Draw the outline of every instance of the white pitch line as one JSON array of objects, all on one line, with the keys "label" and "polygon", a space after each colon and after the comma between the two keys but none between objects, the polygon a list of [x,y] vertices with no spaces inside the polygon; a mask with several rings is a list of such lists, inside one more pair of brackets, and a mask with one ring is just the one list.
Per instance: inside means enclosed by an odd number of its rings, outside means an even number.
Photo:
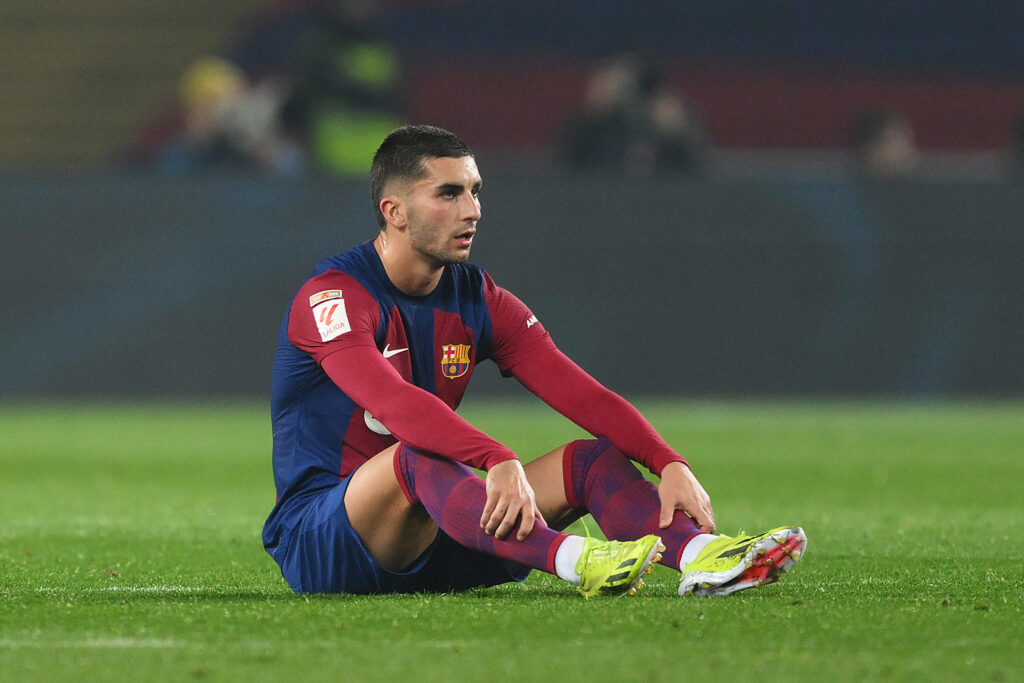
[{"label": "white pitch line", "polygon": [[85,588],[65,589],[41,586],[36,588],[36,593],[51,594],[66,594],[72,598],[75,594],[104,592],[149,593],[184,593],[205,592],[212,589],[194,586],[172,585],[158,586],[114,586],[91,588]]},{"label": "white pitch line", "polygon": [[134,592],[147,593],[198,592],[210,590],[202,587],[173,585],[163,586],[113,586],[97,589],[104,592]]},{"label": "white pitch line", "polygon": [[9,648],[13,649],[26,648],[75,648],[98,649],[169,649],[185,647],[187,643],[170,639],[148,639],[120,637],[118,638],[89,638],[78,640],[64,640],[58,641],[18,639],[5,638],[0,640],[0,648]]}]

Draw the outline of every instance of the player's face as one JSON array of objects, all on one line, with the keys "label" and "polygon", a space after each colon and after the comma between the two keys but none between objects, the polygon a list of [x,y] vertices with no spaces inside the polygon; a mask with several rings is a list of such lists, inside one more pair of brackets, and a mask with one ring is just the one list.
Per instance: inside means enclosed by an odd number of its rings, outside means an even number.
[{"label": "player's face", "polygon": [[481,211],[479,196],[481,179],[473,157],[449,158],[425,159],[428,175],[412,185],[408,194],[407,216],[410,246],[434,265],[440,266],[467,261]]}]

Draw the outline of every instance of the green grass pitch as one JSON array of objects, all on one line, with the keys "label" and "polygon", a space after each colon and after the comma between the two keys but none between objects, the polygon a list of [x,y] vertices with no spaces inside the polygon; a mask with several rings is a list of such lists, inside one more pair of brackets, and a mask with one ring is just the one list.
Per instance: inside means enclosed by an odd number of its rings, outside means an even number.
[{"label": "green grass pitch", "polygon": [[[689,458],[714,502],[721,532],[798,523],[809,533],[809,551],[795,571],[777,584],[724,599],[678,599],[675,574],[661,567],[635,598],[585,601],[563,583],[537,572],[524,583],[454,595],[366,597],[292,595],[259,543],[260,526],[273,501],[267,409],[259,404],[0,405],[0,675],[6,680],[287,680],[487,681],[916,680],[1011,681],[1024,675],[1024,403],[809,403],[648,401],[639,405],[670,442]],[[538,404],[483,402],[464,411],[467,418],[529,458],[581,434]]]}]

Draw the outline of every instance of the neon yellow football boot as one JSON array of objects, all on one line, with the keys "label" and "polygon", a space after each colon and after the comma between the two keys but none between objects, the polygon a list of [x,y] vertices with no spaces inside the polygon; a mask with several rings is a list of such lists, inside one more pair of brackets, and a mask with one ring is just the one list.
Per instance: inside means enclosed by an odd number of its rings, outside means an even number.
[{"label": "neon yellow football boot", "polygon": [[637,540],[628,542],[606,541],[590,538],[585,538],[583,551],[574,569],[581,578],[578,590],[582,595],[588,598],[596,596],[634,594],[644,585],[643,576],[653,571],[652,564],[661,559],[661,554],[666,549],[657,535],[647,535]]},{"label": "neon yellow football boot", "polygon": [[684,566],[678,594],[682,596],[691,595],[705,597],[730,595],[736,592],[774,582],[783,574],[790,571],[805,551],[807,542],[805,532],[800,527],[779,527],[759,535],[734,537],[722,536],[708,544],[695,559]]}]

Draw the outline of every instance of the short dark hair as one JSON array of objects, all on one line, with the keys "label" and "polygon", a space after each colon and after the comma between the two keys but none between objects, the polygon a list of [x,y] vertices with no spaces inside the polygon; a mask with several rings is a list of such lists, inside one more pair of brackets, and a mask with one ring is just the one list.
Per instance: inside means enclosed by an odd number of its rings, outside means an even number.
[{"label": "short dark hair", "polygon": [[438,127],[426,125],[407,125],[395,130],[386,137],[374,155],[370,171],[371,196],[378,225],[383,228],[386,222],[379,208],[386,184],[393,179],[417,180],[425,176],[427,171],[423,164],[424,160],[434,158],[453,158],[472,157],[473,153],[465,142],[455,134]]}]

